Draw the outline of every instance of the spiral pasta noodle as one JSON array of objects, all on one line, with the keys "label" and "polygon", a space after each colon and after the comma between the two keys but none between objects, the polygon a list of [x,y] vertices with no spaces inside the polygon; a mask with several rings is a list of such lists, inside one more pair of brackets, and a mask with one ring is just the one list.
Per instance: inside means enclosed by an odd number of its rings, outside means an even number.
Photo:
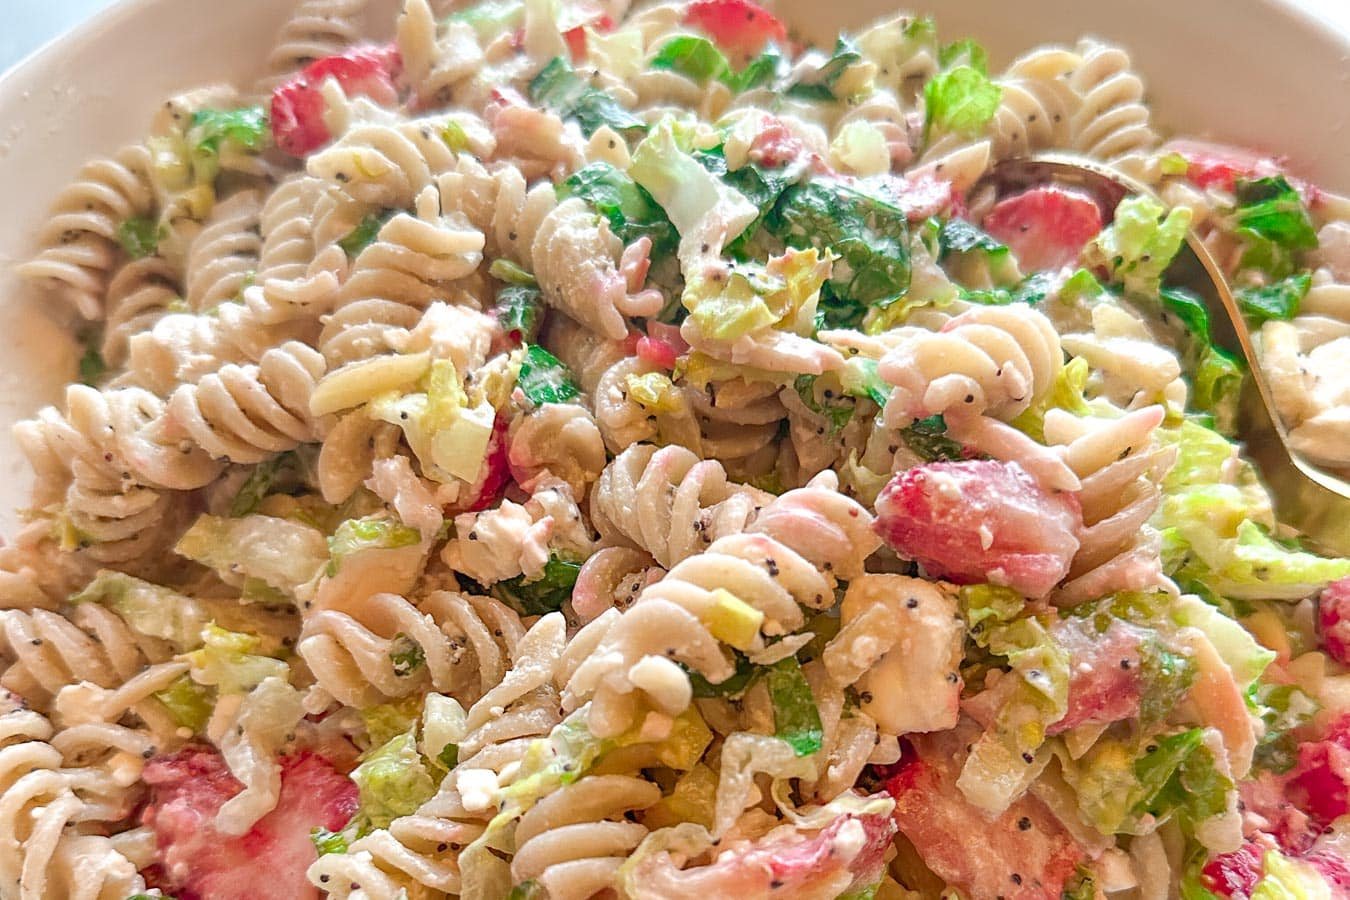
[{"label": "spiral pasta noodle", "polygon": [[[1124,50],[1095,40],[1035,47],[998,72],[975,41],[940,39],[933,19],[901,14],[817,48],[756,3],[402,0],[391,30],[368,29],[369,0],[299,0],[257,85],[184,89],[155,110],[145,141],[85,167],[58,200],[22,273],[85,347],[78,382],[14,432],[36,478],[20,527],[0,548],[0,897],[315,896],[369,900],[829,896],[1164,896],[1239,860],[1266,890],[1276,857],[1311,879],[1334,848],[1335,786],[1346,717],[1345,589],[1350,563],[1299,549],[1233,435],[1241,377],[1167,270],[1187,212],[1261,327],[1260,350],[1292,442],[1310,460],[1347,469],[1345,353],[1350,337],[1350,202],[1286,174],[1283,161],[1182,138],[1160,146],[1142,81]],[[1062,148],[1131,171],[1158,194],[1110,204],[1063,183],[1017,185],[990,172],[998,161]]]},{"label": "spiral pasta noodle", "polygon": [[117,230],[127,220],[152,213],[155,201],[149,182],[150,154],[143,146],[135,145],[124,148],[112,158],[87,164],[74,181],[57,199],[51,216],[37,237],[42,248],[35,258],[16,269],[22,277],[54,286],[58,294],[85,320],[101,320],[105,314],[103,295],[119,257]]}]

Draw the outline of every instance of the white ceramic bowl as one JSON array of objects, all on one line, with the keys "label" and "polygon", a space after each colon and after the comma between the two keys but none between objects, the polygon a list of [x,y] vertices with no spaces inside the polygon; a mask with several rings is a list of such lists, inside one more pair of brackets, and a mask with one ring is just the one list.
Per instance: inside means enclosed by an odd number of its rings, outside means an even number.
[{"label": "white ceramic bowl", "polygon": [[[248,83],[260,72],[276,31],[293,4],[288,0],[126,0],[35,54],[0,80],[0,330],[7,346],[0,356],[0,434],[8,435],[9,425],[55,399],[74,370],[75,346],[33,308],[41,299],[27,295],[7,270],[30,253],[33,233],[50,202],[86,159],[109,152],[144,133],[157,104],[177,89],[224,79]],[[1072,40],[1087,33],[1125,45],[1146,79],[1159,120],[1165,128],[1206,135],[1289,155],[1294,171],[1340,191],[1350,191],[1350,35],[1276,0],[1132,0],[1128,3],[1074,0],[928,0],[918,11],[935,10],[940,34],[949,39],[968,34],[982,40],[998,63],[1039,42]],[[897,9],[893,0],[835,0],[826,16],[821,0],[778,0],[775,7],[802,33],[826,43],[840,26],[855,26]],[[13,532],[13,508],[27,501],[29,479],[13,441],[0,438],[0,535]],[[376,0],[371,11],[372,36],[388,35],[392,27],[395,0]]]}]

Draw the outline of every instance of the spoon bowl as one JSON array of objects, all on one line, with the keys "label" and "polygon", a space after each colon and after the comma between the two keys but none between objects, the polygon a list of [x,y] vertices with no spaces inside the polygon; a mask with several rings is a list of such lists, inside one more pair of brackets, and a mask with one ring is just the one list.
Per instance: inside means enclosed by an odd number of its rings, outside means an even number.
[{"label": "spoon bowl", "polygon": [[[1243,358],[1248,370],[1240,393],[1237,425],[1247,453],[1269,488],[1279,517],[1301,532],[1309,545],[1328,554],[1350,556],[1350,483],[1310,462],[1289,444],[1287,431],[1276,409],[1271,388],[1258,359],[1252,337],[1222,270],[1194,231],[1188,231],[1186,243],[1166,273],[1168,284],[1189,289],[1205,303],[1210,316],[1211,336],[1215,344]],[[1104,163],[1069,154],[1042,154],[1031,157],[1001,161],[984,179],[1000,196],[1050,184],[1081,190],[1100,202],[1108,216],[1127,195],[1155,196],[1149,188]]]}]

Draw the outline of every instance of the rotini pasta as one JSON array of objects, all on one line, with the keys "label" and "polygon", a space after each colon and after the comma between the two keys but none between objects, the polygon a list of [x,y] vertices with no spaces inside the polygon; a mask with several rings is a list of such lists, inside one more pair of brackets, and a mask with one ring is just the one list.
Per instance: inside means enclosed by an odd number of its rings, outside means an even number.
[{"label": "rotini pasta", "polygon": [[[1187,226],[1197,229],[1260,326],[1260,349],[1292,441],[1311,461],[1348,469],[1344,351],[1350,338],[1350,202],[1286,175],[1283,162],[1215,145],[1161,139],[1127,52],[1094,39],[1032,49],[995,71],[976,42],[940,40],[932,19],[901,13],[827,47],[803,47],[770,11],[745,0],[652,3],[402,1],[392,31],[375,27],[366,0],[300,0],[253,89],[218,83],[178,93],[155,111],[146,140],[83,168],[42,227],[23,278],[60,296],[85,350],[79,383],[15,430],[36,482],[19,531],[0,547],[0,897],[123,900],[145,897],[562,900],[744,897],[1164,897],[1221,893],[1238,865],[1248,894],[1326,894],[1342,873],[1350,564],[1298,548],[1232,434],[1244,374],[1214,342],[1199,305],[1167,279]],[[999,161],[1049,149],[1120,165],[1158,194],[1115,201],[1062,185],[1012,186],[988,174]]]}]

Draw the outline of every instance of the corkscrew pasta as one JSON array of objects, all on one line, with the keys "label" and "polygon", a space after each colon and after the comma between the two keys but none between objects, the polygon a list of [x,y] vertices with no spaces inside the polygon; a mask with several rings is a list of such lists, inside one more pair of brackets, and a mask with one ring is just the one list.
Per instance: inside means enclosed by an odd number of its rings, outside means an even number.
[{"label": "corkscrew pasta", "polygon": [[[0,898],[486,900],[961,897],[971,900],[1334,897],[1346,887],[1350,823],[1350,560],[1316,554],[1282,521],[1236,433],[1244,371],[1215,339],[1204,306],[1168,276],[1189,227],[1233,276],[1294,445],[1322,466],[1350,468],[1346,349],[1350,334],[1350,204],[1261,154],[1163,135],[1127,51],[1093,37],[1000,60],[906,12],[816,48],[750,0],[438,2],[407,0],[383,29],[365,0],[302,0],[253,83],[185,89],[154,113],[145,139],[84,167],[56,201],[19,273],[87,348],[78,382],[15,429],[37,485],[20,529],[0,550]],[[1107,199],[1058,182],[1007,187],[989,174],[1000,161],[1049,149],[1120,166],[1157,194]]]}]

